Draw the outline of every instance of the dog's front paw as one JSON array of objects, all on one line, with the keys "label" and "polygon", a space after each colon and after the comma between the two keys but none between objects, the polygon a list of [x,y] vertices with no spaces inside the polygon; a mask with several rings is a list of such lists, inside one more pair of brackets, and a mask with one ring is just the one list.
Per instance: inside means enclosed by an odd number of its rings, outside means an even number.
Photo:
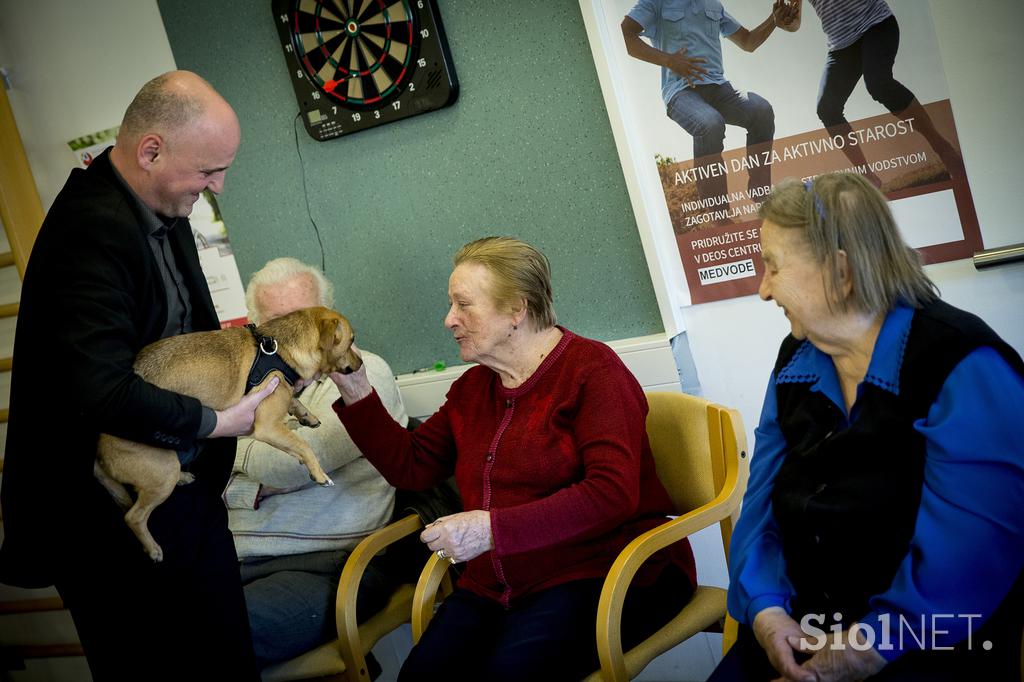
[{"label": "dog's front paw", "polygon": [[322,487],[333,487],[336,485],[330,477],[325,475],[325,480],[319,483]]},{"label": "dog's front paw", "polygon": [[195,478],[194,474],[187,472],[183,471],[179,473],[179,477],[177,483],[178,487],[179,486],[190,484],[194,482]]},{"label": "dog's front paw", "polygon": [[162,562],[163,558],[163,553],[162,548],[154,543],[154,544],[151,548],[147,549],[147,553],[153,562],[156,563]]}]

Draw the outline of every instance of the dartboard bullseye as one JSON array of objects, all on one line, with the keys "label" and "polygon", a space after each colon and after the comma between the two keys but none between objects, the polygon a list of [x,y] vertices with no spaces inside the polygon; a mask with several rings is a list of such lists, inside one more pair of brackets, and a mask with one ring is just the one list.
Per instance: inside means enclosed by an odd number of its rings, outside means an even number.
[{"label": "dartboard bullseye", "polygon": [[440,17],[432,0],[273,0],[272,5],[286,60],[292,72],[292,81],[306,129],[314,139],[325,140],[447,106],[457,99],[458,84]]}]

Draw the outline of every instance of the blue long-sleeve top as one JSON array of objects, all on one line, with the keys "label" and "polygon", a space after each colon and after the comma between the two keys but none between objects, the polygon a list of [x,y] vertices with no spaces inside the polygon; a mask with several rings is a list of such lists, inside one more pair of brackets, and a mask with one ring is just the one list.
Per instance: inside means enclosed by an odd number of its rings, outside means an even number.
[{"label": "blue long-sleeve top", "polygon": [[[870,612],[858,621],[875,630],[875,648],[889,661],[901,655],[896,632],[902,616],[920,637],[923,614],[924,635],[938,646],[950,646],[966,638],[972,628],[976,630],[1001,602],[1024,567],[1024,416],[1024,381],[993,347],[979,347],[969,354],[951,371],[926,417],[913,425],[925,440],[924,484],[911,545],[887,590],[869,599]],[[738,621],[751,626],[758,611],[777,605],[789,611],[794,589],[787,576],[780,535],[771,506],[772,485],[788,450],[777,419],[776,384],[798,374],[812,382],[810,390],[821,392],[846,414],[845,402],[831,357],[812,346],[770,379],[755,440],[748,487],[731,543],[728,610]],[[892,392],[899,384],[903,345],[915,312],[910,307],[896,306],[883,322],[864,381]],[[932,632],[932,614],[979,614],[978,618],[944,618]],[[846,423],[856,423],[862,384]],[[882,638],[886,622],[891,636]]]}]

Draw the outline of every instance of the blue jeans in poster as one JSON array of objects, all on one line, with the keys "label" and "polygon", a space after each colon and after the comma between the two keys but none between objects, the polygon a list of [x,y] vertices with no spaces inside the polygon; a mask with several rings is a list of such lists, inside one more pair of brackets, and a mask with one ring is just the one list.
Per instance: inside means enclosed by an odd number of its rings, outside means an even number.
[{"label": "blue jeans in poster", "polygon": [[[722,162],[726,124],[745,128],[748,155],[769,149],[775,130],[773,108],[767,100],[753,92],[739,92],[727,81],[721,84],[705,84],[685,88],[674,96],[667,107],[667,115],[692,136],[695,166],[711,167]],[[699,198],[713,200],[713,209],[727,209],[727,175],[706,173],[709,177],[698,176],[697,189]],[[748,190],[771,185],[771,167],[765,163],[750,169]]]}]

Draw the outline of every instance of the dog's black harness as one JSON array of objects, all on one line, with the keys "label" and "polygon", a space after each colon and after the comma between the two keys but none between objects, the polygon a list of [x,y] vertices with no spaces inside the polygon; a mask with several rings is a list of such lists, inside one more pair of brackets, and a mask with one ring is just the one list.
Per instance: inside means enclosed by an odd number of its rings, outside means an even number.
[{"label": "dog's black harness", "polygon": [[260,334],[257,330],[255,324],[250,323],[245,326],[251,332],[257,343],[257,352],[247,379],[246,394],[256,386],[263,382],[272,371],[280,371],[284,376],[285,381],[293,386],[300,378],[299,374],[292,368],[277,354],[278,346],[276,339]]}]

